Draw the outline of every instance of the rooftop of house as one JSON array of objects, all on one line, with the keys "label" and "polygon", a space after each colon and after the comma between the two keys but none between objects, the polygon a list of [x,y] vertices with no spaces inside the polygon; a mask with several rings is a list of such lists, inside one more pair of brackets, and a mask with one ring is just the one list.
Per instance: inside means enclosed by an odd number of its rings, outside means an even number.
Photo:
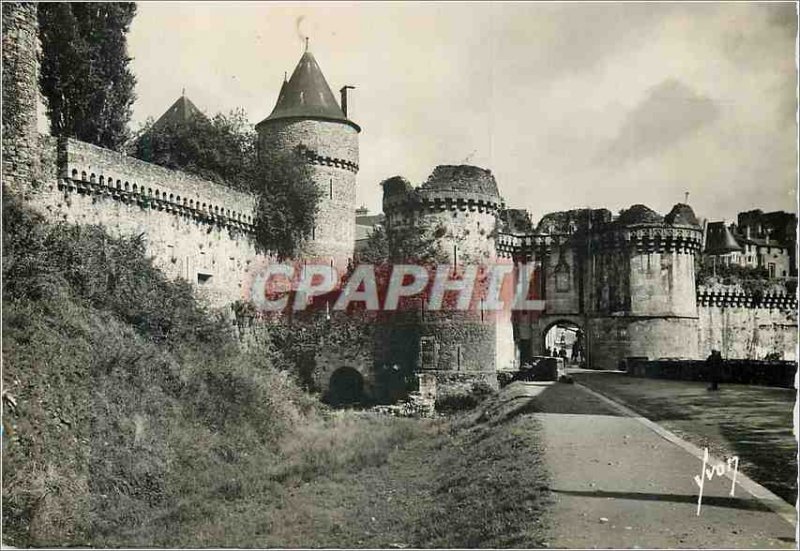
[{"label": "rooftop of house", "polygon": [[733,252],[742,252],[743,248],[734,236],[729,227],[723,220],[718,222],[709,222],[706,229],[707,235],[706,239],[705,252],[708,254],[725,254]]},{"label": "rooftop of house", "polygon": [[356,214],[356,224],[363,226],[372,227],[378,224],[382,224],[384,222],[385,218],[384,214],[381,213],[372,215],[368,214]]}]

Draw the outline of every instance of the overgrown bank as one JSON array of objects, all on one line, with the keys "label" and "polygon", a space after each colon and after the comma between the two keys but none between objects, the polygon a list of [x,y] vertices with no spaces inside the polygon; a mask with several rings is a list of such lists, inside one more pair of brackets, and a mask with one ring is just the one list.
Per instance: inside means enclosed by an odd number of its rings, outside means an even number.
[{"label": "overgrown bank", "polygon": [[3,433],[3,519],[5,543],[21,545],[101,545],[105,543],[144,544],[134,533],[166,513],[178,515],[189,499],[199,496],[222,499],[233,495],[250,461],[274,462],[279,440],[298,423],[315,414],[312,400],[300,391],[287,375],[274,367],[275,354],[247,354],[239,350],[227,323],[204,310],[195,300],[188,284],[169,281],[146,259],[141,238],[112,239],[99,227],[50,225],[5,196],[3,214]]},{"label": "overgrown bank", "polygon": [[99,227],[50,225],[5,196],[3,215],[3,543],[19,546],[379,546],[397,542],[420,546],[536,545],[540,541],[534,520],[543,505],[534,426],[511,423],[490,430],[484,424],[402,419],[326,409],[302,391],[284,368],[289,360],[271,346],[250,354],[240,349],[227,322],[197,304],[188,285],[167,280],[146,258],[140,238],[113,239]]}]

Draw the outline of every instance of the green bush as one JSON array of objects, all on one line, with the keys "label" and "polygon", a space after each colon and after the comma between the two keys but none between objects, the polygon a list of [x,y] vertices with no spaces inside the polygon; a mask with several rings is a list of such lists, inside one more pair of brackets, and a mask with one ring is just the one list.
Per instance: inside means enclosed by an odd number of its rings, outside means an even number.
[{"label": "green bush", "polygon": [[241,482],[275,464],[279,441],[313,410],[312,401],[264,355],[240,350],[228,323],[196,302],[187,283],[167,280],[147,259],[141,238],[114,239],[99,228],[45,223],[10,197],[5,197],[3,212],[3,387],[4,391],[3,504],[4,543],[21,546],[66,545],[155,545],[180,542],[182,531],[163,523],[197,509],[201,503],[213,502],[212,495],[235,500],[258,485]]},{"label": "green bush", "polygon": [[491,395],[495,394],[495,390],[487,383],[483,381],[478,381],[472,385],[469,390],[445,395],[437,399],[435,405],[435,410],[444,413],[450,413],[474,409],[478,405]]}]

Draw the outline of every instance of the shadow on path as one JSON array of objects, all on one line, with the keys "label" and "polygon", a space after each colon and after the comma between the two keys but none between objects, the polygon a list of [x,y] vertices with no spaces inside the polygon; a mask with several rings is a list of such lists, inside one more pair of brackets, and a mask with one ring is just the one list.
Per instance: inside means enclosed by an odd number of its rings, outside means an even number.
[{"label": "shadow on path", "polygon": [[[625,499],[649,501],[660,501],[680,503],[697,503],[697,495],[667,494],[635,492],[593,491],[569,490],[550,489],[555,493],[584,497],[605,498]],[[703,496],[703,505],[745,510],[770,512],[771,510],[760,502],[753,500],[744,500],[734,497]]]}]

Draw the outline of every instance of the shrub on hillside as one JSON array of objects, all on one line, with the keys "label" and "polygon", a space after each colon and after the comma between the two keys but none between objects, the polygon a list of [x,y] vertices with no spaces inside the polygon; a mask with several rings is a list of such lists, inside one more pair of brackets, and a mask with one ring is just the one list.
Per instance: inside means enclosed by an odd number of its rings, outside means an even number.
[{"label": "shrub on hillside", "polygon": [[436,411],[444,413],[451,413],[473,409],[487,398],[496,392],[490,385],[482,381],[474,382],[468,390],[445,395],[436,399],[435,407]]},{"label": "shrub on hillside", "polygon": [[147,258],[141,238],[114,239],[99,228],[47,224],[7,196],[3,206],[3,387],[4,391],[3,494],[4,543],[19,545],[159,545],[143,526],[174,514],[188,504],[206,503],[212,495],[236,496],[238,489],[230,482],[253,470],[253,457],[266,464],[274,460],[279,440],[310,411],[311,403],[287,375],[276,370],[267,356],[240,351],[226,322],[197,303],[188,284],[167,280]]}]

